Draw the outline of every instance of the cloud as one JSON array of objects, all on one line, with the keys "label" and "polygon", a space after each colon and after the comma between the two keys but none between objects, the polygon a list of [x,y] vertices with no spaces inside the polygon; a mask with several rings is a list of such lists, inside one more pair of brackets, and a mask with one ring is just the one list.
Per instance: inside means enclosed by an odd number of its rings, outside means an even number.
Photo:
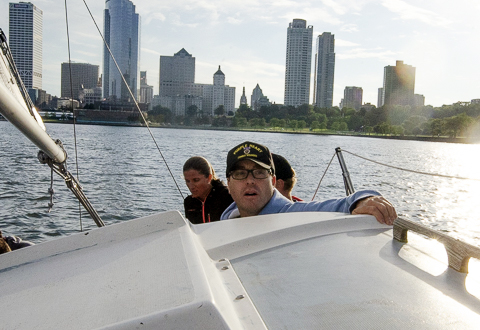
[{"label": "cloud", "polygon": [[242,23],[242,20],[232,17],[228,17],[227,19],[228,23],[233,24],[238,24]]},{"label": "cloud", "polygon": [[344,24],[340,29],[340,31],[345,32],[351,33],[352,32],[358,32],[359,30],[357,25],[355,24]]},{"label": "cloud", "polygon": [[159,56],[162,55],[160,52],[150,49],[142,47],[141,48],[141,52],[150,53],[150,54],[159,55]]},{"label": "cloud", "polygon": [[357,43],[351,42],[346,40],[340,39],[336,38],[338,39],[335,39],[335,46],[338,47],[350,47],[359,46],[359,44]]},{"label": "cloud", "polygon": [[382,3],[383,6],[392,12],[399,14],[400,18],[404,20],[413,20],[425,23],[426,24],[434,26],[445,26],[451,23],[451,21],[432,11],[411,5],[401,0],[384,0]]},{"label": "cloud", "polygon": [[322,3],[327,7],[333,10],[336,14],[341,15],[345,14],[346,12],[347,11],[345,6],[340,5],[338,1],[330,0],[322,0]]},{"label": "cloud", "polygon": [[383,61],[392,61],[395,57],[396,53],[392,51],[380,49],[372,49],[358,48],[354,48],[354,49],[344,52],[337,54],[337,58],[342,59],[355,59],[376,58]]}]

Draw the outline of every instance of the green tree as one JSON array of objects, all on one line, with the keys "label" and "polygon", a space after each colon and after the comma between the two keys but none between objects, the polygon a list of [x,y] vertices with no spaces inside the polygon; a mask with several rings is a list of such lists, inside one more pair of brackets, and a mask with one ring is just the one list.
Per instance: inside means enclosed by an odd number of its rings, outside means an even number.
[{"label": "green tree", "polygon": [[163,123],[163,122],[167,123],[171,123],[173,120],[173,115],[171,110],[167,108],[160,106],[155,106],[153,109],[147,112],[147,115],[150,121],[154,122]]},{"label": "green tree", "polygon": [[195,117],[197,116],[198,108],[196,105],[190,105],[187,109],[186,113],[187,117]]},{"label": "green tree", "polygon": [[296,129],[298,125],[298,121],[296,120],[290,120],[288,124],[288,128],[292,128],[290,129],[294,130]]},{"label": "green tree", "polygon": [[246,118],[243,117],[235,116],[233,122],[232,126],[237,127],[245,127],[247,126],[247,122]]},{"label": "green tree", "polygon": [[346,123],[342,121],[342,122],[339,123],[339,125],[338,130],[341,131],[347,131],[348,129],[347,123]]},{"label": "green tree", "polygon": [[297,124],[298,129],[303,130],[306,126],[306,121],[303,120],[299,120]]},{"label": "green tree", "polygon": [[214,111],[214,114],[217,116],[223,116],[225,114],[225,110],[223,105],[219,105]]},{"label": "green tree", "polygon": [[451,137],[456,137],[465,131],[473,121],[473,119],[465,114],[466,113],[462,113],[459,115],[448,118],[445,119],[445,129],[447,134]]},{"label": "green tree", "polygon": [[276,128],[274,127],[279,127],[279,119],[275,118],[273,118],[269,121],[271,122],[269,123],[271,128],[274,129]]}]

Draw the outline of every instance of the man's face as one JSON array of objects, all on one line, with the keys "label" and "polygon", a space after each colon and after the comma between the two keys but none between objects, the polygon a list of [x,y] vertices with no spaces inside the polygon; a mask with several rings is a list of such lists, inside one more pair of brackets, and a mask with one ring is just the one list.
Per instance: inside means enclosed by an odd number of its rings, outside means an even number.
[{"label": "man's face", "polygon": [[[273,194],[275,182],[275,177],[271,175],[264,179],[255,179],[251,173],[249,173],[246,179],[240,180],[233,179],[231,176],[227,179],[229,191],[239,210],[241,217],[244,217],[258,215],[271,198]],[[245,170],[262,169],[261,166],[249,160],[242,160],[235,165],[234,169],[241,169]]]}]

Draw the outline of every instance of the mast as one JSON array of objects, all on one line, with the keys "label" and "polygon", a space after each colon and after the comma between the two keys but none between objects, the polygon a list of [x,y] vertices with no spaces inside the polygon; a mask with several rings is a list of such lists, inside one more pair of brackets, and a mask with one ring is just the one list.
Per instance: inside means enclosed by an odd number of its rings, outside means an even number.
[{"label": "mast", "polygon": [[55,141],[47,134],[42,120],[35,108],[25,88],[17,70],[3,31],[0,28],[0,113],[39,148],[38,158],[41,163],[49,165],[52,170],[58,174],[65,180],[67,187],[71,190],[87,211],[95,222],[99,228],[105,225],[83,192],[81,186],[75,178],[67,169],[66,163],[67,155],[60,140]]},{"label": "mast", "polygon": [[0,58],[0,113],[38,147],[44,152],[56,163],[63,163],[66,159],[66,154],[64,150],[53,141],[51,137],[46,133],[44,124],[33,105],[22,82],[12,57],[3,31],[0,28],[0,47],[1,51]]}]

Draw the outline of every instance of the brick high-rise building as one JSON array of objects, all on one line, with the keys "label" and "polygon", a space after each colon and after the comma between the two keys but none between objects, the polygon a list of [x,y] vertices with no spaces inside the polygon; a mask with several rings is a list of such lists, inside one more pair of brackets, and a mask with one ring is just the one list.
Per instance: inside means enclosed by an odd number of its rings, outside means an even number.
[{"label": "brick high-rise building", "polygon": [[405,106],[407,105],[414,106],[415,102],[414,96],[415,78],[415,67],[403,63],[403,61],[396,61],[396,66],[386,66],[384,69],[383,98],[384,105],[401,105]]}]

